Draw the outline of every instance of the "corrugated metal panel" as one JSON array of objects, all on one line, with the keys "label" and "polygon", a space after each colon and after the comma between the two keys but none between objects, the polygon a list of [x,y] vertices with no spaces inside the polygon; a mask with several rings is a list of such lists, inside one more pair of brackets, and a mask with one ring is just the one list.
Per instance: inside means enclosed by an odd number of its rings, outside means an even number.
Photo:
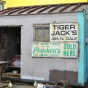
[{"label": "corrugated metal panel", "polygon": [[5,9],[1,11],[0,10],[0,15],[17,15],[20,14],[18,15],[27,14],[35,14],[48,13],[57,13],[68,12],[72,12],[83,11],[83,9],[85,9],[87,7],[88,3],[79,3],[81,4],[78,3],[76,4],[63,4],[51,5],[47,5],[37,6],[33,6],[19,7],[14,7]]}]

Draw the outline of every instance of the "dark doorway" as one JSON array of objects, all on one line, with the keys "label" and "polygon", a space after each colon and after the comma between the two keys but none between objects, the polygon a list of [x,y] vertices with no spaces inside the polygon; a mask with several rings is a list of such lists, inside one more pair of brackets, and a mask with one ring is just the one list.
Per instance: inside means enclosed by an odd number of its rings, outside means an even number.
[{"label": "dark doorway", "polygon": [[[18,73],[20,73],[20,69],[19,71],[18,68],[20,68],[11,64],[13,64],[13,61],[17,60],[15,59],[20,59],[19,56],[20,56],[21,48],[21,26],[19,27],[20,26],[16,26],[10,27],[6,26],[4,27],[0,27],[0,61],[10,61],[8,68],[7,70],[7,66],[5,66],[7,65],[3,66],[3,72],[11,71],[9,72],[11,72],[17,69],[17,71],[18,69]],[[9,68],[10,66],[10,70]]]}]

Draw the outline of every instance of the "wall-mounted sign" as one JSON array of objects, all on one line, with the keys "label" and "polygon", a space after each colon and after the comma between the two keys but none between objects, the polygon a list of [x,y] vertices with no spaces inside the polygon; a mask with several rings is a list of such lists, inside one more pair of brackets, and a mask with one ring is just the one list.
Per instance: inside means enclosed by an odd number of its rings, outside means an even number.
[{"label": "wall-mounted sign", "polygon": [[78,43],[74,42],[67,42],[69,43],[65,42],[67,43],[61,42],[33,42],[32,49],[32,57],[58,57],[71,58],[77,58],[78,56]]},{"label": "wall-mounted sign", "polygon": [[58,24],[50,24],[50,41],[78,41],[78,24],[76,23],[62,23]]}]

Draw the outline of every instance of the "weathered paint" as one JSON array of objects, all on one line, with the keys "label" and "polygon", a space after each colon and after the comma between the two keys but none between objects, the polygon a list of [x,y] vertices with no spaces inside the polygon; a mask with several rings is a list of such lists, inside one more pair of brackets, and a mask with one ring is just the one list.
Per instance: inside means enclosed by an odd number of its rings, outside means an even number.
[{"label": "weathered paint", "polygon": [[[22,25],[21,34],[22,39],[21,52],[22,52],[21,59],[22,60],[21,65],[21,78],[29,79],[46,80],[50,80],[54,79],[57,80],[57,76],[59,73],[63,75],[61,78],[61,80],[63,76],[63,79],[67,79],[71,81],[72,82],[77,82],[77,79],[74,79],[72,80],[70,79],[71,77],[68,78],[69,75],[74,77],[75,78],[77,77],[77,72],[78,74],[78,83],[82,84],[84,87],[84,85],[87,81],[88,77],[88,60],[87,56],[88,56],[86,51],[88,51],[88,45],[85,44],[85,37],[88,36],[88,22],[86,19],[86,24],[84,24],[84,17],[83,12],[78,12],[80,13],[74,13],[50,14],[33,15],[21,16],[4,16],[0,17],[0,26],[7,25],[11,26],[12,25]],[[52,23],[54,22],[59,23],[66,22],[64,23],[73,22],[78,22],[79,30],[78,32],[79,36],[79,58],[77,59],[71,59],[65,58],[67,59],[57,58],[32,58],[31,53],[33,38],[33,27],[32,25],[37,23],[38,24],[46,24],[46,22],[48,23]],[[52,74],[55,74],[55,70],[56,72],[56,76],[52,78]],[[84,26],[86,26],[86,30],[85,28]],[[51,71],[53,72],[50,72]],[[74,75],[71,75],[72,74]]]},{"label": "weathered paint", "polygon": [[[86,63],[85,61],[86,65],[85,63],[86,67],[85,65],[86,72],[85,77],[85,81],[88,81],[88,43],[84,43],[86,44],[85,50],[86,48],[85,52],[86,56]],[[88,39],[88,20],[86,20],[86,36]],[[88,16],[87,15],[87,17],[88,17]]]},{"label": "weathered paint", "polygon": [[79,53],[78,66],[78,83],[82,83],[80,84],[84,85],[85,81],[84,77],[85,73],[85,68],[84,70],[85,66],[84,68],[85,64],[85,60],[84,53],[84,40],[85,42],[84,37],[84,19],[83,12],[79,12],[78,15],[78,16],[79,30],[78,28],[79,32]]},{"label": "weathered paint", "polygon": [[[88,81],[88,13],[87,15],[88,11],[88,9],[87,7],[84,11],[84,19],[85,25],[84,23],[85,29],[85,33],[84,31],[85,35],[85,82]],[[87,38],[87,42],[86,40]]]},{"label": "weathered paint", "polygon": [[76,42],[58,42],[60,43],[54,42],[33,42],[32,45],[32,57],[57,57],[61,58],[59,57],[66,58],[78,58],[78,43]]},{"label": "weathered paint", "polygon": [[78,81],[78,72],[70,71],[68,71],[64,70],[66,71],[61,71],[57,70],[53,69],[55,70],[50,70],[49,80],[52,81],[57,81],[57,82],[61,80],[61,79],[66,80],[67,80],[72,83],[77,83]]},{"label": "weathered paint", "polygon": [[31,25],[36,24],[43,24],[56,22],[57,23],[61,23],[65,22],[66,23],[71,22],[75,22],[79,21],[77,19],[77,13],[63,13],[59,14],[48,14],[34,15],[18,16],[1,16],[0,19],[0,26],[9,25],[9,26],[14,25],[24,25],[21,28],[21,54],[22,52],[21,57],[21,78],[29,77],[29,79],[33,79],[35,76],[37,80],[45,78],[43,79],[45,80],[49,80],[50,70],[56,69],[57,70],[61,71],[76,72],[77,74],[78,70],[78,59],[73,59],[63,58],[65,59],[59,58],[32,58],[32,50],[33,34],[33,26]]},{"label": "weathered paint", "polygon": [[78,41],[78,23],[57,23],[59,24],[55,23],[54,24],[50,24],[50,39],[51,43],[53,40],[53,42],[55,41],[62,42],[60,41],[66,42],[64,41],[68,42],[68,41],[72,42],[75,41],[73,42]]}]

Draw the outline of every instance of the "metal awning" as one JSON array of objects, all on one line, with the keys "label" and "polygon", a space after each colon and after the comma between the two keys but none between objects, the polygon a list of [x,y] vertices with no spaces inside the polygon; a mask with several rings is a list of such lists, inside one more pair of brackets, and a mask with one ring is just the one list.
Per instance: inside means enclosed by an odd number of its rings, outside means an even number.
[{"label": "metal awning", "polygon": [[49,14],[53,13],[57,13],[70,12],[75,12],[84,11],[82,10],[88,7],[88,3],[77,3],[75,4],[63,4],[49,5],[44,5],[32,6],[18,7],[11,7],[0,11],[0,15],[23,15],[36,14],[44,14],[45,12],[45,14],[49,13]]}]

